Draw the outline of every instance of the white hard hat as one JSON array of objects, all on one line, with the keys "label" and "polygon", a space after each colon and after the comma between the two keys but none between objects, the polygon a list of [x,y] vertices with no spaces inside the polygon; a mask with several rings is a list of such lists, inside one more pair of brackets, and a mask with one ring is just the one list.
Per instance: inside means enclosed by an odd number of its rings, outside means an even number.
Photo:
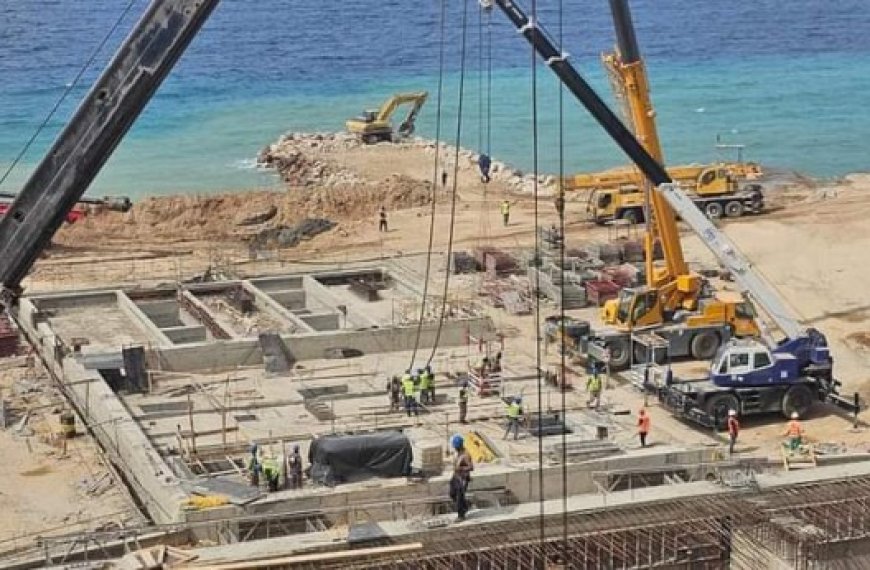
[{"label": "white hard hat", "polygon": [[731,416],[736,416],[737,414],[736,410],[732,409],[728,411],[728,415]]},{"label": "white hard hat", "polygon": [[799,416],[798,412],[794,411],[791,415],[791,419],[798,419],[799,417]]}]

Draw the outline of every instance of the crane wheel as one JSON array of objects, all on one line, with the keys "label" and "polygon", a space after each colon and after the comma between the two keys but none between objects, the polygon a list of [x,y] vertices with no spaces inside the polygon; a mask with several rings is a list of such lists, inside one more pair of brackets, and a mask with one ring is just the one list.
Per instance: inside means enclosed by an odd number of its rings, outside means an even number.
[{"label": "crane wheel", "polygon": [[726,204],[725,209],[725,213],[727,217],[734,218],[741,217],[744,212],[744,208],[743,204],[737,201],[731,201]]},{"label": "crane wheel", "polygon": [[640,211],[636,209],[629,209],[621,213],[620,218],[625,221],[633,225],[639,224],[642,220],[642,215]]},{"label": "crane wheel", "polygon": [[804,418],[809,411],[813,404],[814,398],[813,392],[806,385],[798,384],[790,388],[783,397],[782,406],[782,413],[785,418],[790,418],[793,412],[797,412],[800,418]]},{"label": "crane wheel", "polygon": [[704,207],[704,211],[707,216],[712,219],[720,219],[723,215],[723,208],[721,204],[717,202],[711,202]]},{"label": "crane wheel", "polygon": [[654,358],[650,361],[648,356],[650,351],[646,346],[639,344],[635,344],[634,349],[634,363],[637,364],[652,362],[659,365],[664,364],[667,356],[661,352],[663,351],[653,351]]},{"label": "crane wheel", "polygon": [[709,360],[714,357],[721,343],[720,337],[716,332],[710,331],[703,331],[694,336],[691,342],[690,348],[692,357],[697,360]]},{"label": "crane wheel", "polygon": [[729,410],[739,410],[739,401],[736,396],[729,394],[715,394],[706,401],[704,408],[706,413],[712,417],[718,430],[724,429],[727,424],[728,414]]},{"label": "crane wheel", "polygon": [[610,367],[614,370],[619,370],[624,369],[628,366],[630,359],[628,340],[623,338],[619,338],[607,342],[605,345],[606,349],[610,351]]}]

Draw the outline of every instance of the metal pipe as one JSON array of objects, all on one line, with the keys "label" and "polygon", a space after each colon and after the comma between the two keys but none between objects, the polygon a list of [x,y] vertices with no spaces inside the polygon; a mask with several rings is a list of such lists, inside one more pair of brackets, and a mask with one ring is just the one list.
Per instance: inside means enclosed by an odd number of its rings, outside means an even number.
[{"label": "metal pipe", "polygon": [[629,6],[627,0],[610,0],[610,4],[619,53],[621,61],[625,64],[629,64],[641,61],[640,49],[638,44]]}]

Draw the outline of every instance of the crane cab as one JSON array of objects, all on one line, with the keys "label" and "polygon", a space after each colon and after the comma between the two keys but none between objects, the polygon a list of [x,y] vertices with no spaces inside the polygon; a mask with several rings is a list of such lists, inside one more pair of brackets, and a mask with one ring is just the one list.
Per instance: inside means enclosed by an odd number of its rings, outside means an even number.
[{"label": "crane cab", "polygon": [[793,354],[774,352],[758,341],[747,339],[733,339],[719,349],[713,361],[711,372],[711,380],[719,387],[753,387],[779,385],[800,379],[800,368],[798,360]]}]

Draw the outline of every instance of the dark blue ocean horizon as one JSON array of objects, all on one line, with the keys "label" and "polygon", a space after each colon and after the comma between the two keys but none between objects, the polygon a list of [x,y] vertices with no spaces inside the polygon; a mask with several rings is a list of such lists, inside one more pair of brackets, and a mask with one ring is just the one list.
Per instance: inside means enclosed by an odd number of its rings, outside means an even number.
[{"label": "dark blue ocean horizon", "polygon": [[[399,90],[428,90],[432,95],[419,121],[419,135],[433,136],[438,54],[438,2],[347,0],[343,2],[225,0],[96,181],[91,193],[125,193],[134,196],[183,192],[275,187],[275,178],[250,168],[258,150],[286,131],[341,131],[344,120]],[[866,140],[870,128],[870,13],[866,0],[720,1],[634,0],[632,6],[642,48],[646,56],[667,161],[672,164],[734,158],[714,150],[715,138],[747,145],[746,158],[774,167],[827,178],[870,169]],[[7,166],[124,7],[120,0],[10,0],[0,3],[0,166]],[[492,155],[524,169],[531,168],[529,48],[497,10],[492,16],[493,49]],[[613,101],[597,55],[613,44],[607,1],[564,2],[563,35],[573,61],[607,100]],[[621,155],[572,99],[565,95],[566,171],[588,171],[626,163]],[[478,5],[470,1],[463,147],[480,147]],[[541,64],[539,93],[541,171],[558,170],[556,82]],[[53,139],[111,53],[107,49],[2,190],[15,190]],[[444,103],[446,133],[455,131],[462,2],[449,1],[448,70]],[[540,19],[556,37],[559,24],[556,1],[539,0]],[[147,3],[140,0],[122,26],[125,34]],[[117,34],[108,44],[116,47],[124,34]]]}]

